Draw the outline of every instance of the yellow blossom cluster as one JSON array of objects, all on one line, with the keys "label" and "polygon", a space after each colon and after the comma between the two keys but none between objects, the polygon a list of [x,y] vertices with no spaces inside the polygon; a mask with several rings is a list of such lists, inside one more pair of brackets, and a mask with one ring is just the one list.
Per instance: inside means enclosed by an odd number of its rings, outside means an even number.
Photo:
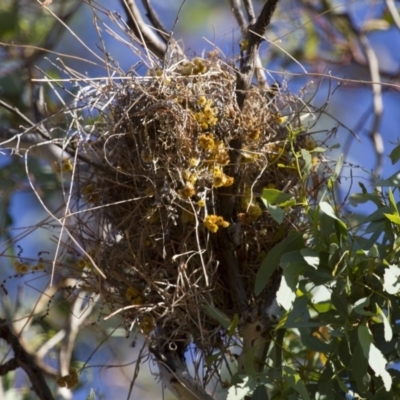
[{"label": "yellow blossom cluster", "polygon": [[63,158],[62,160],[53,162],[53,170],[54,172],[59,174],[62,173],[67,173],[72,172],[73,168],[73,166],[70,158]]},{"label": "yellow blossom cluster", "polygon": [[196,58],[191,61],[186,62],[181,64],[176,70],[179,74],[186,76],[193,75],[199,75],[204,73],[207,71],[207,67],[203,59],[199,58]]},{"label": "yellow blossom cluster", "polygon": [[90,183],[83,188],[82,193],[84,199],[87,203],[98,204],[99,200],[99,194],[98,190],[94,184],[92,183]]},{"label": "yellow blossom cluster", "polygon": [[218,121],[217,115],[218,111],[218,107],[212,107],[213,103],[212,99],[208,99],[204,96],[199,96],[197,103],[202,107],[202,111],[193,114],[195,118],[200,125],[203,130],[205,130],[211,127],[216,125]]},{"label": "yellow blossom cluster", "polygon": [[139,322],[139,326],[141,333],[145,335],[149,335],[154,329],[155,325],[154,318],[150,315],[149,314],[145,314],[140,320]]},{"label": "yellow blossom cluster", "polygon": [[23,274],[27,273],[30,269],[29,265],[26,263],[22,263],[18,260],[16,260],[14,261],[14,265],[15,271],[19,274]]},{"label": "yellow blossom cluster", "polygon": [[234,182],[234,178],[229,176],[225,175],[221,167],[229,163],[229,155],[225,146],[222,140],[217,140],[213,133],[203,133],[198,139],[198,144],[201,149],[207,151],[207,157],[204,163],[209,165],[209,170],[211,171],[212,183],[215,188],[226,186],[231,186]]},{"label": "yellow blossom cluster", "polygon": [[19,261],[20,260],[15,260],[14,263],[14,268],[17,274],[25,274],[31,270],[34,271],[41,271],[45,270],[45,263],[42,261],[40,261],[35,265],[31,267],[28,263],[24,263]]},{"label": "yellow blossom cluster", "polygon": [[213,233],[215,233],[218,231],[219,227],[227,228],[229,226],[229,222],[225,221],[222,216],[219,216],[212,214],[205,216],[204,222],[204,225],[207,229]]},{"label": "yellow blossom cluster", "polygon": [[193,184],[191,182],[187,182],[183,189],[179,190],[178,193],[182,198],[186,199],[190,198],[196,194],[196,191]]},{"label": "yellow blossom cluster", "polygon": [[143,298],[140,292],[135,288],[131,286],[127,288],[125,292],[125,299],[130,303],[133,305],[139,305],[143,304]]},{"label": "yellow blossom cluster", "polygon": [[231,186],[234,182],[234,178],[226,175],[223,172],[220,167],[214,167],[213,172],[213,187],[217,188],[220,187],[224,187]]},{"label": "yellow blossom cluster", "polygon": [[238,215],[239,219],[241,223],[249,224],[254,222],[260,218],[263,212],[261,208],[256,199],[252,193],[250,189],[247,189],[243,198],[241,202],[241,208],[243,212]]}]

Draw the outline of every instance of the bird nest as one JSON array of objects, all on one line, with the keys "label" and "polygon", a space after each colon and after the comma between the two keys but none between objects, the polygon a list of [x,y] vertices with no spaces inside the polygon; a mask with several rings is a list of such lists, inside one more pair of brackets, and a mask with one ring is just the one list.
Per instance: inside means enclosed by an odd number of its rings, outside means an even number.
[{"label": "bird nest", "polygon": [[[128,327],[134,321],[145,335],[149,335],[158,321],[169,320],[182,333],[189,334],[198,347],[205,348],[220,338],[221,326],[207,311],[211,306],[231,318],[234,313],[232,293],[216,253],[214,237],[224,229],[239,262],[240,274],[248,299],[256,303],[253,286],[264,255],[293,229],[302,229],[301,207],[296,207],[297,196],[309,194],[312,189],[309,178],[299,178],[306,161],[298,156],[300,149],[309,147],[310,139],[301,128],[300,117],[306,107],[302,100],[279,89],[254,87],[248,92],[242,109],[236,104],[236,74],[232,67],[216,57],[181,62],[168,70],[153,69],[144,77],[133,77],[96,87],[93,99],[83,99],[101,110],[90,134],[77,145],[82,159],[76,166],[74,185],[77,206],[80,210],[73,235],[85,250],[77,261],[85,285],[100,294],[113,314],[120,314]],[[262,199],[265,189],[285,193],[292,199],[286,209],[290,208],[280,224],[268,211]],[[311,166],[310,175],[317,176],[317,167]],[[230,211],[221,208],[221,204],[230,204]]]}]

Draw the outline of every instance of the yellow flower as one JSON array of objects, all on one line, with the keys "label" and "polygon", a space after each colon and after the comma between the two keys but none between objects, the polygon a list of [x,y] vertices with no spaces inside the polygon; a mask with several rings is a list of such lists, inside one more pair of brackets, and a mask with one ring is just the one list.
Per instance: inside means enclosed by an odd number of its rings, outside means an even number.
[{"label": "yellow flower", "polygon": [[204,220],[204,225],[207,229],[213,233],[215,233],[217,232],[219,228],[217,224],[216,225],[217,216],[215,215],[207,215]]},{"label": "yellow flower", "polygon": [[72,171],[73,170],[73,166],[70,159],[68,158],[63,158],[62,160],[53,162],[53,168],[54,172],[59,173],[64,172],[62,173],[67,173]]},{"label": "yellow flower", "polygon": [[215,146],[215,144],[214,135],[210,133],[210,134],[201,134],[198,140],[199,147],[205,150],[209,150],[214,148]]},{"label": "yellow flower", "polygon": [[203,95],[201,96],[199,96],[198,100],[197,98],[197,103],[198,105],[203,107],[204,106],[207,104],[207,98]]},{"label": "yellow flower", "polygon": [[178,191],[179,194],[182,198],[187,199],[195,195],[196,193],[196,191],[192,183],[188,182],[187,182],[184,188]]},{"label": "yellow flower", "polygon": [[39,261],[37,265],[32,267],[32,270],[35,271],[43,271],[45,268],[45,263],[43,261]]},{"label": "yellow flower", "polygon": [[226,179],[225,180],[226,176],[224,175],[220,176],[216,175],[218,176],[214,176],[213,183],[213,187],[218,188],[224,186]]},{"label": "yellow flower", "polygon": [[218,231],[219,227],[220,226],[224,228],[228,227],[230,225],[229,222],[225,221],[222,216],[219,216],[212,214],[206,216],[204,220],[204,224],[207,229],[213,233],[215,233]]},{"label": "yellow flower", "polygon": [[22,263],[18,260],[15,260],[14,263],[14,267],[17,273],[20,274],[24,274],[28,272],[30,268],[28,264],[26,263]]},{"label": "yellow flower", "polygon": [[153,330],[155,326],[155,324],[154,320],[152,316],[148,314],[147,314],[142,317],[140,322],[139,323],[139,327],[141,331],[142,334],[146,335],[150,334]]},{"label": "yellow flower", "polygon": [[139,291],[133,287],[129,286],[131,287],[128,287],[125,293],[125,298],[127,301],[133,305],[139,305],[143,304],[143,300],[141,295]]},{"label": "yellow flower", "polygon": [[225,174],[225,178],[226,178],[223,186],[226,187],[233,185],[234,181],[234,177],[226,176]]},{"label": "yellow flower", "polygon": [[191,158],[189,161],[190,168],[191,167],[193,168],[198,166],[200,162],[201,161],[197,158]]},{"label": "yellow flower", "polygon": [[248,135],[248,138],[251,140],[258,140],[260,137],[261,133],[260,129],[256,129],[252,130]]}]

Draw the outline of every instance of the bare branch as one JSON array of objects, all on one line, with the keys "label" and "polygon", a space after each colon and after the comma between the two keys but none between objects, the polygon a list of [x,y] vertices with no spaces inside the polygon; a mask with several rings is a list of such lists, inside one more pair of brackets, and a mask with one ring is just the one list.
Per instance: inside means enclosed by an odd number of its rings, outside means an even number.
[{"label": "bare branch", "polygon": [[239,0],[230,0],[231,8],[233,13],[242,32],[242,36],[246,34],[247,27],[247,24],[243,13],[240,6]]},{"label": "bare branch", "polygon": [[375,176],[379,176],[383,166],[383,157],[384,147],[382,137],[379,131],[379,129],[382,117],[383,111],[382,90],[380,82],[380,76],[378,59],[373,49],[370,45],[367,37],[365,33],[361,31],[360,37],[360,41],[364,48],[368,62],[372,84],[373,103],[374,115],[372,127],[369,136],[374,146],[377,157],[376,165],[374,171]]},{"label": "bare branch", "polygon": [[18,364],[26,373],[32,384],[32,388],[40,400],[55,400],[44,378],[43,373],[34,361],[34,357],[27,352],[22,346],[18,337],[15,335],[7,324],[6,320],[0,318],[0,338],[4,339],[13,348],[15,359]]},{"label": "bare branch", "polygon": [[243,0],[245,10],[246,10],[247,15],[249,22],[250,25],[252,25],[255,23],[256,19],[252,2],[252,0]]},{"label": "bare branch", "polygon": [[3,376],[7,374],[7,373],[16,369],[20,366],[15,358],[12,358],[5,363],[1,365],[0,366],[0,376]]},{"label": "bare branch", "polygon": [[146,11],[146,15],[155,29],[157,33],[164,42],[166,43],[168,42],[168,38],[169,36],[166,29],[163,25],[158,15],[151,4],[149,0],[142,0],[143,6],[145,7]]},{"label": "bare branch", "polygon": [[134,0],[120,0],[127,13],[129,19],[128,21],[128,25],[140,41],[143,46],[155,55],[158,59],[163,60],[167,47],[165,43],[164,43],[144,21],[138,8],[136,5]]},{"label": "bare branch", "polygon": [[400,18],[399,13],[396,7],[394,0],[386,0],[386,5],[389,12],[395,24],[400,31]]},{"label": "bare branch", "polygon": [[238,76],[237,91],[237,99],[239,107],[242,108],[244,103],[246,92],[249,89],[254,72],[258,50],[264,35],[268,27],[279,0],[267,0],[255,24],[250,25],[248,31],[248,46],[246,54],[242,60]]}]

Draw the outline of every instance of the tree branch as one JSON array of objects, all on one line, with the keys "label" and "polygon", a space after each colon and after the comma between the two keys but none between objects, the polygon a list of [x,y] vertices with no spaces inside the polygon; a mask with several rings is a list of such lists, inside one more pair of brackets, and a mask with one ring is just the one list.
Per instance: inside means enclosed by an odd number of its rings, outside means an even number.
[{"label": "tree branch", "polygon": [[246,54],[241,61],[240,71],[238,73],[237,90],[236,88],[237,96],[237,101],[240,108],[242,109],[246,95],[246,91],[250,88],[254,72],[259,47],[263,39],[263,37],[269,25],[279,0],[267,0],[255,24],[250,24],[248,30],[248,45]]},{"label": "tree branch", "polygon": [[132,30],[141,43],[143,47],[153,53],[159,60],[163,60],[164,56],[166,52],[167,48],[166,44],[154,33],[144,21],[138,8],[136,5],[134,0],[121,0],[121,2],[126,11],[128,18],[128,25]]},{"label": "tree branch", "polygon": [[153,26],[156,30],[157,33],[163,41],[167,44],[169,36],[166,29],[163,25],[152,5],[151,5],[149,0],[142,0],[142,3],[146,10],[146,15]]},{"label": "tree branch", "polygon": [[[7,324],[6,320],[0,318],[0,338],[4,339],[12,348],[14,352],[15,358],[9,361],[15,360],[15,361],[26,373],[32,384],[32,388],[40,400],[55,400],[46,382],[42,372],[39,367],[35,364],[34,359],[22,346],[17,336],[15,335]],[[3,369],[7,363],[2,366]],[[9,364],[13,365],[14,361]]]}]

